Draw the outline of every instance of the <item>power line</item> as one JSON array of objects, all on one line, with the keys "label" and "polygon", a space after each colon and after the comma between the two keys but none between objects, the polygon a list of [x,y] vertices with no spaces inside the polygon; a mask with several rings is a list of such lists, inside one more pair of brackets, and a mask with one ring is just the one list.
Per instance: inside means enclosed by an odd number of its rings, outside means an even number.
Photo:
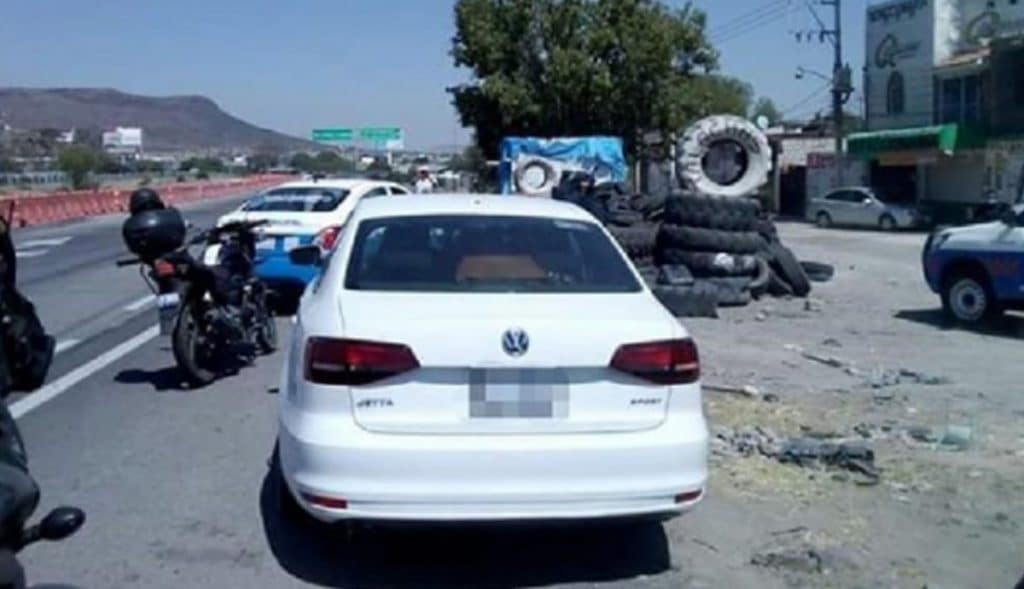
[{"label": "power line", "polygon": [[746,26],[717,38],[712,38],[713,43],[719,45],[729,42],[782,19],[790,14],[792,7],[787,4],[774,12]]},{"label": "power line", "polygon": [[786,114],[802,107],[811,101],[819,97],[832,87],[832,83],[830,80],[796,103],[782,110],[782,114]]},{"label": "power line", "polygon": [[774,0],[754,9],[710,30],[708,35],[715,36],[721,36],[760,20],[765,14],[770,12],[785,4],[789,4],[792,0]]}]

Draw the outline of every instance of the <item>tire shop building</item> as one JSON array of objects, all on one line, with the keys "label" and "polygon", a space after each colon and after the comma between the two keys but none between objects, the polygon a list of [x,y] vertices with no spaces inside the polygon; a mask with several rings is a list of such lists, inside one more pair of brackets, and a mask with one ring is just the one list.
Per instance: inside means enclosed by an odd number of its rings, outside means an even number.
[{"label": "tire shop building", "polygon": [[1024,2],[1017,0],[892,0],[867,7],[864,81],[866,130],[847,137],[847,152],[864,163],[868,182],[889,201],[918,204],[929,209],[939,223],[969,220],[976,206],[991,199],[1013,202],[1024,199]]}]

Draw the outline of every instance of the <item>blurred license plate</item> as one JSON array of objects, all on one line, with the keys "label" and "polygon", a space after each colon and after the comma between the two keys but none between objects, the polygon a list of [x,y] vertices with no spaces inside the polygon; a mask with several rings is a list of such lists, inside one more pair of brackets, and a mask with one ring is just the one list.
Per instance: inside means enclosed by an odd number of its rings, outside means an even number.
[{"label": "blurred license plate", "polygon": [[180,298],[177,292],[157,295],[157,307],[160,330],[161,335],[168,335],[172,333],[180,305]]},{"label": "blurred license plate", "polygon": [[522,418],[547,419],[568,417],[568,379],[563,371],[555,369],[471,369],[469,391],[470,418]]}]

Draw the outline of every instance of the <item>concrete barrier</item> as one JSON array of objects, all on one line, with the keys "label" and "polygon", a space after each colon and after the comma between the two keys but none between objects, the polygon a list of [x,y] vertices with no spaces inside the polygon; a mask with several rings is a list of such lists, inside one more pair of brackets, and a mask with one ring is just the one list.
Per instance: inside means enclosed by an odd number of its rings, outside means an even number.
[{"label": "concrete barrier", "polygon": [[[0,214],[7,215],[13,202],[13,219],[9,219],[14,227],[38,226],[75,219],[127,211],[127,203],[131,190],[118,189],[114,190],[72,191],[47,194],[20,194],[0,199]],[[237,196],[279,184],[287,180],[289,176],[273,175],[261,175],[235,179],[203,182],[171,184],[155,187],[167,204],[175,206],[198,201]]]}]

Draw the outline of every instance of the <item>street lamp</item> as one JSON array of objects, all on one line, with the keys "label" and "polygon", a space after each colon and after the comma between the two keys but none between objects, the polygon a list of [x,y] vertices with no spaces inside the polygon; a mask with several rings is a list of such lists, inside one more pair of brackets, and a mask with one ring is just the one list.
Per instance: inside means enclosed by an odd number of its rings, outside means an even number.
[{"label": "street lamp", "polygon": [[831,83],[833,82],[833,78],[822,73],[799,66],[796,71],[795,78],[799,80],[803,79],[807,74],[809,74]]}]

